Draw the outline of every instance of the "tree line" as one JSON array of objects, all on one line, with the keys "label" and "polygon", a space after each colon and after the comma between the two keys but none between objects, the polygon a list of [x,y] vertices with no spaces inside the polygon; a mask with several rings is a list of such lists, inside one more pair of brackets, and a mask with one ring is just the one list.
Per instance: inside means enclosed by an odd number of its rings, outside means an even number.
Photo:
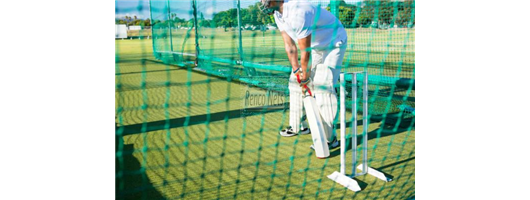
[{"label": "tree line", "polygon": [[[398,1],[386,0],[366,0],[361,3],[356,5],[348,4],[343,0],[339,1],[339,19],[345,27],[372,27],[381,28],[394,26],[401,27],[411,27],[415,25],[415,18],[412,14],[412,11],[415,7],[415,1],[413,0]],[[330,5],[325,9],[330,10]]]},{"label": "tree line", "polygon": [[115,24],[124,24],[128,26],[134,26],[132,25],[141,26],[151,26],[151,20],[148,18],[144,20],[145,19],[138,19],[137,16],[129,17],[131,16],[126,16],[122,19],[115,19]]},{"label": "tree line", "polygon": [[[412,14],[415,4],[414,0],[395,1],[389,0],[366,0],[360,3],[354,4],[347,4],[344,0],[340,0],[338,8],[339,19],[345,27],[350,28],[364,27],[389,28],[394,26],[401,27],[411,27],[415,25],[415,18]],[[236,8],[232,8],[214,14],[212,19],[205,19],[202,12],[198,13],[197,21],[200,27],[208,27],[215,28],[220,27],[229,28],[238,27],[238,17]],[[259,10],[259,1],[257,3],[246,8],[240,9],[241,21],[243,27],[266,25],[270,25],[275,26],[274,17],[263,13]],[[159,24],[163,26],[171,25],[173,27],[193,27],[194,22],[193,18],[187,20],[179,17],[174,13],[170,13],[169,20],[154,20],[152,24]],[[150,26],[152,22],[148,19],[145,20],[137,19],[135,15],[134,19],[129,18],[117,20],[117,23],[124,24]],[[330,11],[330,4],[325,8]]]}]

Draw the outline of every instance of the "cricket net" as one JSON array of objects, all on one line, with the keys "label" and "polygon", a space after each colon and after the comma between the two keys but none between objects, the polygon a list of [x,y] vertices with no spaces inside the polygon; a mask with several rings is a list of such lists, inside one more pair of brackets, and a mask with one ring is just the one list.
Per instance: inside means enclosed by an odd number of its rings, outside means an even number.
[{"label": "cricket net", "polygon": [[[351,112],[351,95],[347,96],[347,137],[351,138],[352,129],[356,128],[360,134],[354,137],[368,136],[368,165],[393,177],[393,181],[384,183],[370,176],[357,177],[364,190],[353,192],[325,177],[340,168],[339,149],[333,149],[328,159],[317,159],[309,147],[312,143],[310,135],[283,137],[277,133],[289,124],[289,100],[287,81],[291,71],[281,35],[271,17],[259,12],[258,0],[153,0],[139,1],[135,5],[117,6],[123,12],[149,12],[149,24],[145,24],[139,32],[129,31],[130,37],[116,40],[116,197],[121,199],[221,199],[347,198],[413,199],[415,194],[415,13],[415,1],[372,0],[368,1],[340,0],[308,0],[336,14],[348,32],[348,42],[342,72],[368,71],[368,131],[364,133],[360,123],[354,128],[350,123],[354,115],[362,115],[362,109]],[[350,89],[352,77],[346,75],[346,86]],[[351,159],[351,143],[348,143],[347,157]],[[362,100],[359,95],[357,101],[361,106]],[[336,133],[339,129],[337,116]],[[360,149],[360,143],[355,146]]]}]

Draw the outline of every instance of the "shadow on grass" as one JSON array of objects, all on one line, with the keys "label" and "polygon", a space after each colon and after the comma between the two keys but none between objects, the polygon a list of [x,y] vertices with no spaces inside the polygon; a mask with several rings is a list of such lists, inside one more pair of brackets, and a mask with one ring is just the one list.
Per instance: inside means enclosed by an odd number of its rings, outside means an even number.
[{"label": "shadow on grass", "polygon": [[206,123],[207,122],[211,123],[212,122],[231,119],[264,114],[282,111],[286,109],[283,107],[278,107],[276,108],[270,108],[263,110],[252,112],[245,112],[248,110],[242,110],[242,109],[219,112],[200,115],[196,115],[187,117],[176,118],[143,123],[123,126],[117,127],[123,130],[123,136],[153,131],[162,130]]},{"label": "shadow on grass", "polygon": [[[379,128],[367,133],[369,134],[367,135],[368,140],[385,137],[397,134],[414,129],[415,124],[415,117],[409,118],[400,118],[388,117],[383,121],[385,121]],[[351,150],[352,146],[351,135],[346,135],[346,149]],[[330,153],[330,157],[340,156],[340,148],[339,148]],[[362,135],[357,135],[357,145],[362,144]],[[362,125],[362,120],[358,120],[358,125]],[[351,127],[351,123],[347,123],[347,127]],[[376,122],[380,120],[370,120],[372,122]]]},{"label": "shadow on grass", "polygon": [[122,151],[121,157],[116,157],[115,163],[116,173],[115,191],[116,199],[165,199],[154,187],[147,176],[139,161],[132,155],[134,148],[132,144],[124,145],[123,141],[120,137],[116,136],[116,153],[118,153],[120,145],[122,147]]},{"label": "shadow on grass", "polygon": [[415,157],[413,157],[397,162],[393,163],[383,166],[382,166],[378,168],[375,169],[380,170],[387,168],[398,165],[402,163],[404,163],[415,159]]},{"label": "shadow on grass", "polygon": [[166,69],[158,70],[142,71],[129,72],[119,73],[115,73],[116,76],[126,75],[137,74],[147,73],[158,72],[166,72],[175,71],[184,70],[186,69],[178,68],[176,69]]}]

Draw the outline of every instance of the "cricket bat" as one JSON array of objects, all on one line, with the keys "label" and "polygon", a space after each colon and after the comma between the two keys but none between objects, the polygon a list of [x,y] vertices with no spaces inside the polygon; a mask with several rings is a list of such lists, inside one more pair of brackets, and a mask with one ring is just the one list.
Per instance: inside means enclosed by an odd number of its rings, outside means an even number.
[{"label": "cricket bat", "polygon": [[[327,143],[323,125],[322,121],[316,101],[306,84],[305,88],[310,95],[303,94],[303,106],[306,112],[307,117],[311,130],[311,134],[316,156],[318,158],[324,158],[329,157],[330,153],[329,152],[329,148]],[[297,79],[299,83],[301,82],[300,78],[297,73]]]}]

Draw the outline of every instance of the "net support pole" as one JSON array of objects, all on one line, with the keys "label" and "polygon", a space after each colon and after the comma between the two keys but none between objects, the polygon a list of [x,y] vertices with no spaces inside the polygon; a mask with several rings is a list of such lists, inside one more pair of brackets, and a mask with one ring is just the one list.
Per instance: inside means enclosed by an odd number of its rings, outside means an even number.
[{"label": "net support pole", "polygon": [[196,68],[198,66],[200,49],[199,42],[198,26],[197,9],[197,4],[196,0],[193,0],[192,2],[193,10],[193,14],[195,30],[195,55],[196,55],[195,60],[195,64]]},{"label": "net support pole", "polygon": [[[242,43],[242,28],[241,11],[241,7],[240,0],[238,0],[237,3],[237,12],[238,28],[238,32],[239,36],[238,39],[238,43],[239,61],[236,63],[243,65],[243,63],[245,63],[244,57],[244,53]],[[243,66],[248,76],[253,76],[255,71],[250,67]]]},{"label": "net support pole", "polygon": [[[152,7],[152,3],[153,2],[149,1],[150,22],[151,28],[151,34],[154,38],[155,34],[154,29],[154,24]],[[153,38],[152,37],[153,54],[154,57],[158,59],[159,59],[159,56],[157,56],[157,48],[155,44],[155,39]]]},{"label": "net support pole", "polygon": [[168,24],[169,38],[170,48],[171,52],[175,51],[173,50],[172,33],[172,27],[171,25],[173,21],[171,18],[171,12],[169,0],[166,1],[167,8]]},{"label": "net support pole", "polygon": [[243,61],[243,55],[242,38],[241,15],[241,13],[240,0],[237,1],[237,5],[238,29],[238,35],[239,33],[238,42],[238,48],[240,59],[241,64]]}]

